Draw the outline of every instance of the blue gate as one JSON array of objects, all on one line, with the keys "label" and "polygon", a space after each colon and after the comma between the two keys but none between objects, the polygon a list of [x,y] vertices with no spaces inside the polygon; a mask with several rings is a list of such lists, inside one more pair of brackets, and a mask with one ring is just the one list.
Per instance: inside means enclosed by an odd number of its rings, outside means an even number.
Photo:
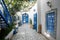
[{"label": "blue gate", "polygon": [[34,25],[33,29],[37,30],[37,14],[38,13],[34,14]]},{"label": "blue gate", "polygon": [[29,21],[29,15],[27,13],[23,13],[25,14],[22,14],[22,24],[28,23]]}]

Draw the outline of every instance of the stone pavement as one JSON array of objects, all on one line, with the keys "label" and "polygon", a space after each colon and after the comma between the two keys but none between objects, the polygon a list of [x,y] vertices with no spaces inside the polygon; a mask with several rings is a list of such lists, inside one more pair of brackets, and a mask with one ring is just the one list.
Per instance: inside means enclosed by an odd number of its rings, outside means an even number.
[{"label": "stone pavement", "polygon": [[47,40],[45,37],[40,34],[39,34],[34,30],[29,27],[29,24],[26,24],[22,25],[22,26],[18,28],[18,33],[17,34],[13,36],[12,40]]}]

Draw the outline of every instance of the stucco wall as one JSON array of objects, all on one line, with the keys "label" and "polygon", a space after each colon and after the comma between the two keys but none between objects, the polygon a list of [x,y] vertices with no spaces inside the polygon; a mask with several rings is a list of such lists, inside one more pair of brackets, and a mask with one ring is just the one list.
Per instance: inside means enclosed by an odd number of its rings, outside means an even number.
[{"label": "stucco wall", "polygon": [[[60,17],[59,19],[60,15],[59,16],[60,12],[60,0],[38,0],[38,23],[41,24],[42,24],[42,34],[46,33],[45,32],[45,27],[46,29],[45,24],[45,18],[46,12],[50,10],[50,8],[48,7],[46,2],[51,1],[53,5],[53,8],[57,8],[57,36],[56,34],[57,39],[56,40],[60,40],[59,36],[60,38],[60,30],[59,32],[60,28]],[[49,39],[52,40],[54,40],[51,36]],[[41,18],[41,19],[40,20],[40,18]]]}]

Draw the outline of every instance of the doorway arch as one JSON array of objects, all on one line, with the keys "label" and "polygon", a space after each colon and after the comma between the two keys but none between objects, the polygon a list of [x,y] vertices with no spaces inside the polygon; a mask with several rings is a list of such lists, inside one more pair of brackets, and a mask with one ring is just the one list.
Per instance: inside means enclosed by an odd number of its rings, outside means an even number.
[{"label": "doorway arch", "polygon": [[28,23],[29,21],[29,15],[27,13],[23,13],[25,14],[22,14],[22,24]]}]

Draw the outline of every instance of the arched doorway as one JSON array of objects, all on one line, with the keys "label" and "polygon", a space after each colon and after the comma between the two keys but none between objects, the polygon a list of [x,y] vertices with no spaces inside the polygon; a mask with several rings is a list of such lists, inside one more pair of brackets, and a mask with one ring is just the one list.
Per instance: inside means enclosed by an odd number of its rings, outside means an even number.
[{"label": "arched doorway", "polygon": [[25,14],[22,14],[22,24],[28,23],[29,21],[29,15],[27,13],[23,13]]}]

